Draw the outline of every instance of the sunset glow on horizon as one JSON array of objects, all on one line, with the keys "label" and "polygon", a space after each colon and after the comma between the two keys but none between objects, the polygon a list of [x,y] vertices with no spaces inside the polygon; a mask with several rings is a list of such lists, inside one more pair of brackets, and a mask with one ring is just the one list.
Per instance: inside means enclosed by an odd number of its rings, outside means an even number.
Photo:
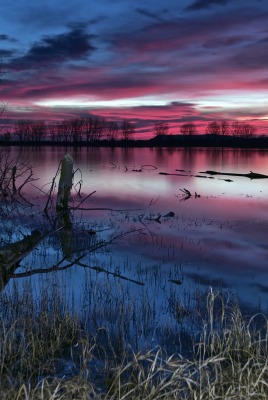
[{"label": "sunset glow on horizon", "polygon": [[199,133],[204,133],[208,123],[215,120],[244,121],[253,124],[257,129],[257,134],[268,134],[268,70],[267,66],[268,42],[268,3],[264,1],[243,0],[167,0],[164,5],[158,0],[147,5],[141,0],[134,2],[119,0],[112,4],[107,0],[91,3],[84,0],[68,0],[61,5],[51,0],[37,2],[18,0],[16,4],[4,1],[0,6],[0,59],[2,63],[2,70],[8,72],[0,79],[0,101],[8,105],[3,117],[10,123],[23,119],[44,119],[47,123],[75,117],[100,116],[106,119],[119,122],[127,118],[136,125],[136,138],[147,138],[153,136],[153,127],[156,122],[168,122],[171,133],[179,133],[181,125],[186,122],[195,122]]}]

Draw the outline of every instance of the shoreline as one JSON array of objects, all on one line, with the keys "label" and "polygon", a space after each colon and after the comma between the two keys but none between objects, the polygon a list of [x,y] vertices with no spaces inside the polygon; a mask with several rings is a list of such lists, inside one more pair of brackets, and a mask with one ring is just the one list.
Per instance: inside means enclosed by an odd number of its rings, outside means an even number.
[{"label": "shoreline", "polygon": [[239,137],[237,136],[223,136],[207,134],[202,135],[159,135],[151,139],[145,140],[120,140],[110,141],[106,139],[95,141],[59,141],[51,140],[29,141],[25,141],[11,140],[7,141],[3,140],[0,141],[0,146],[5,147],[15,146],[24,147],[35,147],[52,146],[57,147],[61,146],[70,147],[106,147],[115,148],[119,147],[126,148],[144,147],[153,148],[203,148],[238,148],[245,149],[268,149],[268,136]]}]

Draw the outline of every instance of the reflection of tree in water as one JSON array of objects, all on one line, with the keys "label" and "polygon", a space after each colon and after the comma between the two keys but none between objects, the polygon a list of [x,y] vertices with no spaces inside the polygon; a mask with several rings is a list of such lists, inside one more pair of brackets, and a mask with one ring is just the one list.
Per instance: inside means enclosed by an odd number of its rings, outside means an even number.
[{"label": "reflection of tree in water", "polygon": [[[15,272],[19,267],[22,260],[30,253],[44,240],[50,235],[57,233],[61,233],[63,229],[55,230],[42,235],[40,231],[35,231],[30,235],[28,235],[20,241],[6,245],[0,249],[0,274],[1,279],[0,288],[2,291],[11,278],[24,278],[39,274],[44,274],[56,271],[62,271],[70,268],[75,265],[80,267],[87,268],[129,281],[143,286],[143,283],[126,277],[121,274],[112,272],[99,266],[92,266],[82,262],[85,257],[91,252],[94,252],[113,243],[116,240],[129,233],[137,232],[137,230],[133,230],[114,236],[108,241],[96,241],[92,244],[90,238],[88,241],[88,245],[82,249],[78,247],[71,252],[64,254],[65,247],[63,250],[63,258],[55,264],[46,268],[37,268],[22,272]],[[78,256],[77,253],[83,253]]]},{"label": "reflection of tree in water", "polygon": [[31,235],[27,235],[21,240],[14,243],[8,244],[0,249],[0,272],[1,276],[0,289],[4,288],[15,271],[19,266],[22,259],[31,252],[35,248],[42,238],[42,235],[40,231],[34,231]]},{"label": "reflection of tree in water", "polygon": [[[90,253],[105,247],[127,234],[140,231],[133,228],[127,232],[121,233],[113,236],[107,240],[100,239],[96,239],[96,231],[92,230],[87,231],[83,230],[78,230],[73,228],[73,210],[83,210],[82,203],[94,193],[92,193],[79,202],[78,207],[69,207],[69,201],[73,177],[73,168],[71,156],[67,155],[67,167],[64,163],[66,155],[61,163],[61,176],[59,182],[57,196],[57,204],[53,207],[53,192],[56,186],[55,178],[53,178],[51,187],[47,195],[48,198],[46,203],[44,212],[51,227],[47,229],[43,223],[43,232],[39,229],[33,230],[31,234],[26,235],[21,239],[8,243],[0,248],[0,290],[3,290],[11,278],[17,278],[28,277],[37,274],[49,273],[53,271],[61,271],[70,268],[75,265],[88,268],[142,285],[144,283],[133,280],[118,273],[111,272],[99,266],[91,266],[83,262],[83,258]],[[5,220],[9,222],[12,221],[13,215],[11,205],[15,205],[16,212],[20,208],[20,213],[26,215],[31,204],[22,194],[21,189],[32,180],[32,169],[26,165],[23,170],[14,167],[14,160],[7,155],[6,159],[4,163],[5,167],[3,176],[6,183],[5,189],[9,196],[2,196],[3,203],[1,208],[5,213]],[[60,261],[53,265],[45,268],[36,268],[21,272],[15,272],[20,266],[21,261],[35,250],[37,246],[45,241],[49,237],[54,237],[61,242],[62,257]],[[13,190],[16,185],[16,176],[12,177],[13,172],[20,171],[20,177],[23,175],[21,171],[26,175],[26,179],[22,179],[23,185],[20,186],[18,192]]]},{"label": "reflection of tree in water", "polygon": [[8,214],[13,207],[17,205],[30,205],[31,203],[25,197],[23,193],[24,188],[35,180],[33,177],[33,170],[31,166],[21,160],[19,155],[15,156],[11,152],[10,148],[2,148],[0,151],[0,212],[1,216],[5,215],[8,216]]}]

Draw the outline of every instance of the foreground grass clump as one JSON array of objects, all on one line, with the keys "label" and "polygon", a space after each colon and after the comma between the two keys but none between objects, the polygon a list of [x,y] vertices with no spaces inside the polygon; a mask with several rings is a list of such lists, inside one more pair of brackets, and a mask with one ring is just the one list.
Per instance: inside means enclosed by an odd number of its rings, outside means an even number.
[{"label": "foreground grass clump", "polygon": [[[78,321],[67,313],[53,312],[53,317],[49,311],[43,311],[33,320],[17,319],[13,323],[2,321],[0,351],[0,389],[1,399],[38,399],[127,399],[216,399],[268,399],[268,323],[265,316],[258,314],[248,320],[244,319],[237,304],[229,305],[222,296],[211,291],[208,295],[206,309],[204,313],[202,330],[193,339],[193,355],[189,358],[178,355],[167,355],[163,349],[157,348],[144,353],[126,352],[122,354],[113,353],[107,343],[107,349],[99,344],[97,334],[93,336],[83,331]],[[71,370],[65,367],[72,365]]]}]

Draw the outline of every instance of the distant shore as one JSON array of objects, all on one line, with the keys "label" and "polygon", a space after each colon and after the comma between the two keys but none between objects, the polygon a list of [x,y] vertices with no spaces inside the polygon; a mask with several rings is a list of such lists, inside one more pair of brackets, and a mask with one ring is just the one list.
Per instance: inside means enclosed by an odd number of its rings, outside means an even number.
[{"label": "distant shore", "polygon": [[125,148],[138,147],[163,148],[166,147],[183,147],[187,148],[196,147],[207,147],[230,148],[259,149],[268,149],[268,136],[258,136],[244,137],[238,136],[205,134],[203,135],[159,135],[147,140],[115,140],[113,141],[105,139],[96,141],[57,141],[53,140],[31,141],[26,141],[10,140],[6,141],[2,139],[0,142],[0,146],[63,146],[70,147],[109,147],[113,148],[118,147],[127,147]]}]

